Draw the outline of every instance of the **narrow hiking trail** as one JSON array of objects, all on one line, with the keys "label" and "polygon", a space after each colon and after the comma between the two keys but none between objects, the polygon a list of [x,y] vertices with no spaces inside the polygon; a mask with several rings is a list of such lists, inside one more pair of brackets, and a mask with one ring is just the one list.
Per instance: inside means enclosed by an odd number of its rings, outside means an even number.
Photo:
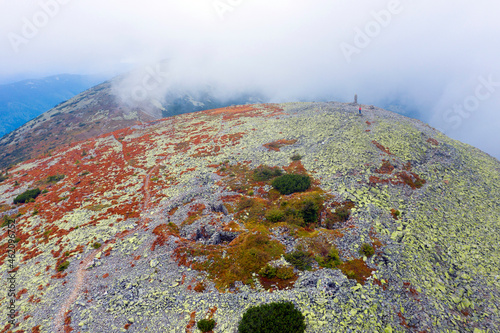
[{"label": "narrow hiking trail", "polygon": [[[142,228],[146,227],[151,218],[152,217],[145,214],[151,207],[150,178],[160,169],[158,164],[147,172],[142,189],[144,197],[141,209],[143,213],[140,218],[136,227],[133,229],[118,233],[110,239],[102,244],[100,248],[92,251],[81,261],[75,274],[76,278],[70,294],[57,313],[54,319],[53,324],[57,333],[70,332],[70,326],[65,321],[73,304],[79,297],[85,284],[85,279],[88,273],[87,269],[92,263],[94,259],[108,244],[113,243],[118,239],[121,239],[133,233]],[[220,128],[214,137],[220,137],[225,130],[223,115],[220,118]],[[123,143],[119,141],[115,139],[122,147],[123,159],[126,160],[126,158],[123,147]],[[143,168],[137,167],[133,167],[139,170],[145,171]]]},{"label": "narrow hiking trail", "polygon": [[[70,294],[57,313],[54,319],[55,332],[62,333],[71,331],[65,329],[70,327],[64,323],[69,310],[73,304],[80,295],[82,288],[85,283],[85,278],[87,274],[87,269],[98,253],[102,251],[108,243],[113,243],[117,240],[125,237],[135,232],[146,225],[151,219],[144,214],[140,218],[136,227],[127,231],[118,233],[111,239],[107,241],[98,249],[92,251],[81,261],[75,274],[76,278],[75,282]],[[147,173],[145,177],[142,191],[144,196],[144,200],[141,211],[146,212],[150,207],[151,194],[150,193],[150,176],[158,171],[159,167],[156,166]]]}]

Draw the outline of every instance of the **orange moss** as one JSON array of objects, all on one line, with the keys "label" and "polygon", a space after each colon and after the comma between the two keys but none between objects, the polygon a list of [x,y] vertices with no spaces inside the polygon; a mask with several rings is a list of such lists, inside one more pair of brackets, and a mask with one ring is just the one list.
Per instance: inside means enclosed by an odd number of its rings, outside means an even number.
[{"label": "orange moss", "polygon": [[183,175],[185,173],[192,172],[196,170],[196,168],[194,167],[192,168],[188,168],[180,173],[179,176],[179,177]]},{"label": "orange moss", "polygon": [[22,289],[16,294],[15,298],[18,299],[20,299],[22,295],[28,292],[28,290],[26,289]]},{"label": "orange moss", "polygon": [[70,310],[65,313],[64,322],[64,333],[69,333],[74,330],[70,327],[71,322],[71,315],[70,317],[71,310]]},{"label": "orange moss", "polygon": [[374,140],[371,142],[379,149],[385,153],[391,155],[391,153],[388,148],[385,147],[376,141]]},{"label": "orange moss", "polygon": [[269,291],[289,289],[293,288],[294,285],[298,278],[298,275],[295,275],[295,276],[289,279],[283,280],[277,277],[271,278],[271,279],[263,277],[259,277],[259,280],[264,289],[265,289]]},{"label": "orange moss", "polygon": [[296,160],[298,161],[293,161],[290,163],[288,167],[284,167],[285,171],[288,173],[298,174],[307,175],[307,171],[300,160]]},{"label": "orange moss", "polygon": [[371,276],[372,272],[376,270],[368,267],[365,262],[361,259],[355,259],[343,263],[339,267],[346,276],[351,279],[355,279],[358,283],[363,284],[365,283],[367,279]]},{"label": "orange moss", "polygon": [[297,140],[293,139],[291,140],[282,139],[278,140],[264,144],[263,146],[269,150],[278,151],[280,151],[280,148],[286,145],[291,145],[297,142]]},{"label": "orange moss", "polygon": [[186,333],[193,333],[194,328],[196,324],[195,317],[196,319],[196,311],[192,311],[190,315],[189,321],[186,327]]},{"label": "orange moss", "polygon": [[433,145],[438,146],[439,144],[440,143],[436,140],[432,138],[428,138],[430,139],[427,139],[427,142]]},{"label": "orange moss", "polygon": [[205,284],[203,283],[205,282],[198,282],[196,286],[194,287],[194,291],[198,292],[199,293],[203,292],[206,288]]},{"label": "orange moss", "polygon": [[153,243],[150,250],[154,251],[157,245],[158,246],[163,246],[167,240],[169,236],[173,235],[175,236],[179,236],[179,231],[178,227],[174,224],[170,223],[169,225],[165,224],[161,224],[156,227],[153,231],[153,234],[157,236]]},{"label": "orange moss", "polygon": [[422,187],[426,182],[426,180],[422,179],[416,174],[412,172],[408,173],[404,172],[400,172],[396,174],[405,184],[409,186],[413,189],[416,189]]},{"label": "orange moss", "polygon": [[175,207],[171,209],[168,213],[170,216],[174,215],[176,211],[177,211],[179,207]]},{"label": "orange moss", "polygon": [[380,184],[388,184],[390,183],[394,185],[407,185],[414,190],[423,186],[427,181],[421,178],[417,174],[410,172],[403,171],[395,174],[394,178],[384,178],[384,179],[374,176],[369,177],[369,185]]},{"label": "orange moss", "polygon": [[408,295],[417,301],[420,301],[419,297],[418,299],[419,294],[417,290],[412,286],[411,287],[411,283],[407,282],[405,282],[404,281],[403,286],[406,291]]},{"label": "orange moss", "polygon": [[385,160],[383,160],[383,162],[382,166],[378,169],[376,171],[377,173],[384,174],[388,174],[392,173],[392,172],[395,168],[389,161]]}]

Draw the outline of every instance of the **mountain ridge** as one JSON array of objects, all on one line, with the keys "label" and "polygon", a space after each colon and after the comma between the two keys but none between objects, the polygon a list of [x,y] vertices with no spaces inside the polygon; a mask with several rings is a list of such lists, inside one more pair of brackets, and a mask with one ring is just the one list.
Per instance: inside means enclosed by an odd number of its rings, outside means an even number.
[{"label": "mountain ridge", "polygon": [[58,103],[72,97],[93,86],[98,83],[104,81],[99,76],[63,74],[38,79],[24,80],[22,81],[0,85],[0,137],[4,136],[40,114],[48,110]]},{"label": "mountain ridge", "polygon": [[[54,150],[51,155],[21,163],[9,170],[8,178],[0,183],[0,203],[4,212],[15,218],[18,229],[18,297],[20,329],[50,332],[79,328],[83,333],[126,329],[139,332],[155,326],[159,331],[193,332],[195,321],[210,315],[218,322],[214,332],[235,332],[239,318],[250,305],[290,299],[306,317],[307,332],[353,331],[482,331],[499,329],[499,269],[500,162],[475,148],[448,138],[425,123],[374,107],[363,106],[363,115],[358,115],[358,105],[330,102],[244,105],[184,114],[125,128]],[[287,195],[279,194],[270,180],[260,180],[255,175],[268,174],[268,170],[279,170],[283,173],[307,175],[313,182],[308,190]],[[309,254],[312,271],[292,267],[285,255],[301,250]],[[260,269],[267,263],[285,271],[293,268],[292,278],[265,280]],[[33,201],[15,207],[11,200],[33,186],[48,190]],[[308,201],[318,208],[318,215],[308,220],[292,211],[306,208]],[[338,248],[340,264],[323,268],[329,249]],[[359,254],[364,243],[374,248],[374,256]],[[65,177],[58,182],[51,181],[57,174]],[[5,229],[1,248],[6,247]],[[68,268],[58,271],[66,261]],[[342,209],[349,213],[339,218]],[[5,275],[6,264],[0,266]]]},{"label": "mountain ridge", "polygon": [[164,95],[161,100],[151,98],[140,101],[123,101],[117,94],[115,87],[128,78],[125,74],[91,88],[61,103],[10,133],[0,138],[0,168],[5,168],[9,166],[34,157],[48,153],[60,145],[82,140],[137,124],[178,114],[231,105],[260,102],[259,97],[243,93],[227,99],[219,99],[213,96],[209,90],[199,92],[200,100],[195,99],[188,91],[181,91]]}]

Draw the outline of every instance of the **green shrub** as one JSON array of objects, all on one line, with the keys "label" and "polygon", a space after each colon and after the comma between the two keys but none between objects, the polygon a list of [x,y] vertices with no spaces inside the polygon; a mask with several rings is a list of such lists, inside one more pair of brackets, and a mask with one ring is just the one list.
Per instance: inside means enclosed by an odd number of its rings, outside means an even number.
[{"label": "green shrub", "polygon": [[291,158],[291,160],[296,161],[301,160],[302,158],[302,156],[298,154],[294,154]]},{"label": "green shrub", "polygon": [[318,218],[319,208],[317,204],[312,200],[310,199],[306,199],[302,204],[301,211],[301,215],[303,219],[306,224],[317,222]]},{"label": "green shrub", "polygon": [[268,211],[265,216],[267,220],[274,223],[276,222],[283,221],[285,214],[283,211],[276,209],[272,209]]},{"label": "green shrub", "polygon": [[215,326],[216,322],[212,319],[203,319],[197,322],[197,328],[203,332],[208,332],[212,330]]},{"label": "green shrub", "polygon": [[32,198],[34,200],[41,192],[42,191],[38,188],[34,189],[28,190],[19,195],[15,198],[14,199],[14,204],[29,202]]},{"label": "green shrub", "polygon": [[1,174],[0,175],[0,183],[6,180],[7,178],[8,180],[8,176],[6,174],[5,176]]},{"label": "green shrub", "polygon": [[311,269],[312,260],[309,254],[305,252],[298,250],[284,255],[285,260],[291,264],[298,269],[303,270],[307,270]]},{"label": "green shrub", "polygon": [[95,242],[97,243],[95,243],[91,246],[95,249],[97,249],[101,247],[101,243]]},{"label": "green shrub", "polygon": [[68,268],[69,264],[70,264],[69,261],[64,261],[64,262],[58,265],[57,267],[57,271],[61,272]]},{"label": "green shrub", "polygon": [[341,221],[347,221],[350,215],[351,211],[348,207],[343,206],[341,207],[340,207],[335,210],[335,214],[339,217]]},{"label": "green shrub", "polygon": [[285,280],[293,278],[295,276],[294,271],[295,270],[291,267],[279,267],[276,272],[276,276],[280,279]]},{"label": "green shrub", "polygon": [[269,265],[264,266],[259,272],[259,275],[263,277],[271,279],[275,277],[277,273],[277,268],[272,266],[268,264]]},{"label": "green shrub", "polygon": [[285,220],[286,223],[300,227],[306,227],[307,225],[304,221],[302,217],[299,215],[286,215]]},{"label": "green shrub", "polygon": [[46,183],[56,183],[61,180],[65,178],[65,175],[61,174],[56,174],[58,175],[52,175],[47,177],[45,180]]},{"label": "green shrub", "polygon": [[272,168],[268,166],[260,166],[254,170],[253,175],[253,179],[256,181],[266,181],[271,179],[275,177],[282,176],[283,172],[280,168],[274,167],[276,168]]},{"label": "green shrub", "polygon": [[253,206],[255,202],[254,199],[245,197],[242,197],[240,201],[238,203],[236,209],[237,211],[241,211],[247,208],[249,208]]},{"label": "green shrub", "polygon": [[10,217],[6,215],[3,216],[3,221],[1,225],[2,228],[6,226],[10,225],[10,224],[15,222],[15,219]]},{"label": "green shrub", "polygon": [[332,269],[336,267],[341,264],[343,263],[340,259],[338,251],[335,247],[332,247],[329,252],[327,256],[323,257],[322,256],[318,256],[317,255],[316,260],[321,267],[330,268]]},{"label": "green shrub", "polygon": [[374,247],[367,243],[363,243],[360,248],[359,250],[359,254],[363,256],[370,257],[375,253]]},{"label": "green shrub", "polygon": [[311,181],[309,177],[305,175],[293,174],[286,174],[273,180],[272,185],[275,189],[279,191],[283,195],[288,195],[297,192],[302,192],[308,189],[311,185]]},{"label": "green shrub", "polygon": [[238,333],[303,333],[306,329],[305,318],[300,311],[296,309],[293,303],[289,302],[273,302],[273,303],[258,305],[260,306],[251,307],[245,312],[238,326]]}]

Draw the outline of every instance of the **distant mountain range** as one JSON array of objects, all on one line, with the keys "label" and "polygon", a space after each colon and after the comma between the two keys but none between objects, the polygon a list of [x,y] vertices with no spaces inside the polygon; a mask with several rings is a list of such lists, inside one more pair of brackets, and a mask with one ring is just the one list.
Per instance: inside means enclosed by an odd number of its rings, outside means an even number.
[{"label": "distant mountain range", "polygon": [[69,99],[74,96],[91,87],[105,80],[101,77],[86,75],[63,74],[39,79],[25,80],[13,83],[0,85],[0,137],[18,128],[27,122],[53,107],[57,104]]},{"label": "distant mountain range", "polygon": [[[95,76],[73,75],[60,75],[34,80],[26,80],[15,83],[0,85],[0,169],[47,153],[61,145],[90,138],[149,121],[186,113],[225,107],[233,105],[250,104],[268,102],[268,98],[256,92],[243,92],[226,97],[220,97],[220,87],[208,85],[190,89],[177,86],[161,87],[158,83],[165,79],[158,70],[158,77],[152,76],[145,86],[143,80],[134,81],[134,75],[142,72],[138,71],[118,76],[101,84],[101,79]],[[408,106],[405,102],[396,98],[382,102],[382,107],[397,113],[422,120],[418,111]],[[145,95],[134,99],[134,94],[142,90]]]},{"label": "distant mountain range", "polygon": [[[122,75],[91,88],[66,101],[59,104],[48,111],[27,122],[22,126],[11,132],[0,139],[0,169],[49,152],[62,145],[94,137],[141,123],[184,113],[217,108],[233,105],[256,103],[264,101],[256,94],[248,94],[244,93],[227,98],[217,98],[213,92],[213,87],[203,87],[194,92],[181,89],[169,90],[161,96],[149,97],[139,101],[130,101],[118,96],[121,84],[127,80],[127,75]],[[9,118],[8,122],[20,124],[38,113],[33,112],[30,116],[26,116],[26,111],[20,111],[16,118],[15,112],[4,118]],[[54,82],[53,87],[44,91],[48,95],[58,90],[57,86]],[[58,96],[72,93],[69,89],[59,89]],[[41,89],[33,88],[33,94],[44,94]],[[53,81],[58,82],[64,79],[54,77]],[[18,89],[28,96],[26,89]],[[22,85],[30,85],[29,80]],[[24,109],[19,105],[19,110]]]}]

